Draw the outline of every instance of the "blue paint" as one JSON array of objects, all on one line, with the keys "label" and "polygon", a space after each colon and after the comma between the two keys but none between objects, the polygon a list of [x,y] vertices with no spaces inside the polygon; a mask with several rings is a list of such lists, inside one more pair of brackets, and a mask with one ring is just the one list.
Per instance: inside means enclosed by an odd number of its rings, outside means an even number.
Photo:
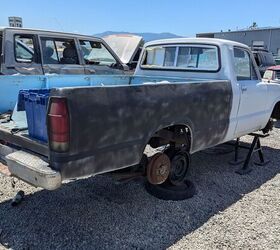
[{"label": "blue paint", "polygon": [[15,106],[18,99],[18,95],[20,90],[29,89],[47,89],[68,87],[89,86],[105,86],[128,85],[137,85],[147,83],[166,81],[173,82],[186,82],[187,79],[177,78],[162,77],[158,77],[119,75],[43,75],[4,75],[0,77],[0,113],[6,112],[9,110],[13,110]]}]

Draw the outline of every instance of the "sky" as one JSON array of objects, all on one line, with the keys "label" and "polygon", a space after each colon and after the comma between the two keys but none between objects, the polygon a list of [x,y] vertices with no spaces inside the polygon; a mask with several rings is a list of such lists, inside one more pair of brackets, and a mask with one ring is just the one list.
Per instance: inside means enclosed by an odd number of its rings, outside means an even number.
[{"label": "sky", "polygon": [[0,26],[8,26],[8,16],[19,16],[23,18],[23,27],[36,28],[78,33],[91,35],[108,31],[143,32],[151,32],[156,33],[169,32],[184,36],[195,36],[196,33],[207,32],[222,31],[241,29],[245,28],[256,22],[259,27],[276,26],[280,26],[280,15],[276,10],[280,9],[280,0],[271,0],[267,2],[259,0],[238,0],[230,1],[214,0],[208,1],[204,0],[143,0],[139,1],[127,0],[74,0],[48,0],[42,1],[30,0],[26,1],[20,0],[0,0]]}]

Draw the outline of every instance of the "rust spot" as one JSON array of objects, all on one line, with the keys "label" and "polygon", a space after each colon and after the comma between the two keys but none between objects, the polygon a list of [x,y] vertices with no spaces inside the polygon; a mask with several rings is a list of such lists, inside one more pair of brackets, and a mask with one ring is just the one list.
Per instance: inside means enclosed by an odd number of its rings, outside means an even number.
[{"label": "rust spot", "polygon": [[166,181],[168,177],[170,172],[170,168],[171,164],[169,158],[166,154],[162,153],[156,153],[151,159],[147,167],[147,175],[148,181],[152,184],[156,185],[161,184]]}]

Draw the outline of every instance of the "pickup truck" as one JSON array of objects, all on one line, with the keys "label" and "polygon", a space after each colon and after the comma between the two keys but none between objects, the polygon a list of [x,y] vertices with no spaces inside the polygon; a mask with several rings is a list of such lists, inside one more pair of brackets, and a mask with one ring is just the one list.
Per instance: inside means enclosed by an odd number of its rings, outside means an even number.
[{"label": "pickup truck", "polygon": [[[280,118],[280,84],[262,82],[252,51],[245,45],[231,41],[203,38],[184,38],[154,41],[144,45],[134,76],[47,76],[50,93],[46,118],[46,128],[48,135],[48,143],[31,138],[23,124],[22,116],[15,111],[11,117],[4,116],[3,121],[0,125],[0,152],[2,161],[1,172],[18,178],[30,184],[52,190],[59,188],[64,180],[107,173],[116,174],[136,173],[140,172],[147,177],[149,182],[156,185],[168,182],[178,186],[186,178],[190,155],[196,152],[231,140],[255,131],[267,132],[272,124],[271,120]],[[31,76],[8,76],[19,82],[29,81],[38,87],[42,85],[38,78]],[[150,157],[145,156],[146,146],[163,150]]]},{"label": "pickup truck", "polygon": [[9,75],[17,74],[30,75],[59,74],[123,74],[129,68],[122,63],[118,57],[104,40],[96,37],[67,33],[52,31],[30,29],[22,28],[0,27],[0,74]]},{"label": "pickup truck", "polygon": [[272,66],[266,69],[265,73],[263,77],[263,81],[266,82],[270,83],[274,82],[272,83],[278,83],[279,85],[280,81],[280,66],[279,65],[275,66]]}]

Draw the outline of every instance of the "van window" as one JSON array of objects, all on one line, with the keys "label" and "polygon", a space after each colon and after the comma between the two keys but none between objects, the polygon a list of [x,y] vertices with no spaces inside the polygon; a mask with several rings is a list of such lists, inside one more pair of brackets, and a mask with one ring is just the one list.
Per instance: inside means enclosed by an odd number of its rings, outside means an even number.
[{"label": "van window", "polygon": [[186,45],[172,46],[166,45],[168,46],[155,46],[147,47],[145,53],[144,59],[142,62],[142,67],[147,68],[162,68],[160,69],[169,68],[182,70],[205,71],[217,71],[219,68],[219,63],[218,48],[214,46],[206,45],[201,46],[197,45]]},{"label": "van window", "polygon": [[86,64],[96,65],[103,66],[112,66],[116,64],[117,62],[115,58],[113,56],[106,48],[101,42],[85,40],[80,40],[80,44],[84,59]]},{"label": "van window", "polygon": [[237,78],[237,80],[256,80],[257,78],[256,72],[254,68],[252,60],[248,51],[238,48],[234,48],[234,67]]},{"label": "van window", "polygon": [[30,63],[34,61],[34,40],[32,36],[28,35],[16,35],[14,40],[15,52],[15,58],[17,62],[24,63]]},{"label": "van window", "polygon": [[42,54],[43,64],[79,64],[78,56],[76,47],[74,39],[53,38],[43,37],[42,39],[41,37]]}]

